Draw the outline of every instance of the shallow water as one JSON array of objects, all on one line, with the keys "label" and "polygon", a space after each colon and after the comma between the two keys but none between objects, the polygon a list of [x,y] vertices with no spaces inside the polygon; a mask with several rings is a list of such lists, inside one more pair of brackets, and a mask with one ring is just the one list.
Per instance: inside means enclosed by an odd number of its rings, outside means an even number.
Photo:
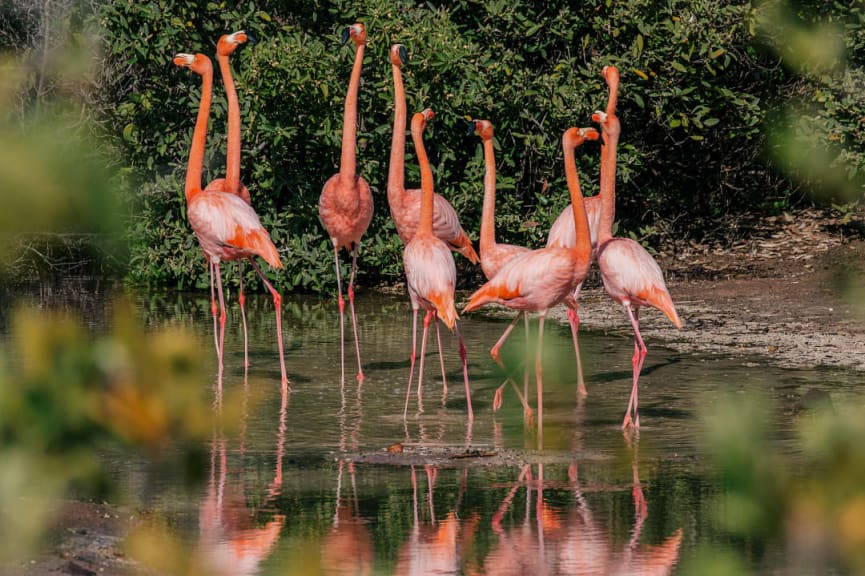
[{"label": "shallow water", "polygon": [[[362,294],[357,301],[365,381],[358,385],[350,323],[346,322],[346,382],[340,382],[338,313],[334,301],[297,297],[285,299],[283,321],[290,394],[282,396],[272,303],[264,296],[249,296],[250,366],[245,374],[239,311],[233,306],[226,337],[224,399],[243,403],[243,420],[239,434],[214,434],[203,469],[204,485],[188,489],[176,474],[150,475],[144,487],[146,463],[119,460],[113,464],[118,481],[149,508],[166,515],[174,531],[218,574],[322,573],[337,574],[668,574],[704,545],[723,544],[726,537],[714,527],[712,498],[721,490],[701,454],[698,410],[729,392],[757,388],[769,391],[780,407],[775,440],[778,450],[789,450],[792,405],[814,384],[831,382],[834,398],[857,395],[852,376],[836,371],[774,369],[737,359],[691,356],[669,351],[648,338],[649,351],[640,384],[640,438],[628,441],[619,429],[630,390],[632,340],[583,331],[580,338],[589,397],[577,402],[573,351],[568,328],[548,322],[545,329],[543,450],[535,433],[525,427],[522,409],[511,387],[505,388],[503,409],[492,412],[493,393],[504,377],[487,352],[509,322],[470,314],[459,324],[466,342],[475,422],[469,427],[456,339],[443,329],[448,393],[443,394],[434,336],[427,351],[422,403],[412,394],[406,421],[403,412],[409,367],[411,314],[407,298]],[[194,329],[212,360],[215,395],[216,361],[208,299],[203,295],[154,295],[139,303],[148,325],[181,324]],[[526,339],[520,323],[502,353],[509,371],[520,384]],[[765,550],[759,559],[764,567],[778,551]],[[534,383],[528,399],[535,406]],[[387,452],[398,443],[401,453]]]}]

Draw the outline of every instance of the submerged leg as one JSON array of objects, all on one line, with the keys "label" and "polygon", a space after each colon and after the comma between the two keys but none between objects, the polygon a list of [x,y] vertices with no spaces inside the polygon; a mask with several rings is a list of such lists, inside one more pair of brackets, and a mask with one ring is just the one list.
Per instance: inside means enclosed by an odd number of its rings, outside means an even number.
[{"label": "submerged leg", "polygon": [[[500,357],[500,349],[514,328],[519,318],[519,314],[509,325],[490,351],[491,356],[501,370],[505,371],[505,367]],[[493,410],[498,412],[502,403],[502,394],[504,386],[510,381],[516,390],[516,384],[509,376],[496,390],[493,403]]]},{"label": "submerged leg", "polygon": [[576,359],[578,386],[578,396],[584,399],[587,395],[587,390],[584,382],[578,338],[579,324],[580,322],[578,313],[576,309],[568,308],[567,313],[571,330]]},{"label": "submerged leg", "polygon": [[538,339],[535,363],[537,394],[537,427],[538,449],[543,449],[543,399],[542,376],[542,349],[544,322],[546,311],[542,311],[539,316],[538,335]]},{"label": "submerged leg", "polygon": [[219,403],[221,406],[222,388],[224,349],[224,340],[226,317],[225,304],[221,279],[220,263],[214,263],[220,310],[219,318],[218,371],[218,389]]},{"label": "submerged leg", "polygon": [[352,321],[357,359],[358,369],[357,378],[358,382],[362,382],[365,378],[362,369],[358,336],[357,323],[354,305],[354,291],[353,286],[356,274],[357,266],[358,245],[356,243],[352,250],[352,265],[350,281],[348,288],[349,303]]},{"label": "submerged leg", "polygon": [[405,406],[404,411],[404,420],[407,414],[407,408],[411,389],[413,380],[413,375],[416,358],[416,344],[417,322],[418,308],[414,301],[412,304],[412,349],[410,359],[410,373],[408,381]]},{"label": "submerged leg", "polygon": [[468,417],[470,422],[473,421],[473,413],[467,367],[467,355],[465,345],[457,324],[456,322],[454,325],[454,330],[457,336],[459,344],[459,352],[463,367],[464,382],[466,397],[468,408]]},{"label": "submerged leg", "polygon": [[208,265],[211,291],[211,311],[213,320],[214,332],[214,339],[215,347],[218,357],[221,357],[221,353],[219,344],[218,325],[218,307],[215,290],[214,270],[215,266],[212,262],[208,261]]},{"label": "submerged leg", "polygon": [[276,313],[276,324],[278,345],[281,371],[281,382],[283,390],[287,390],[288,386],[288,381],[284,357],[283,341],[281,323],[281,296],[267,279],[254,260],[250,256],[249,260],[252,265],[261,278],[265,285],[272,295]]}]

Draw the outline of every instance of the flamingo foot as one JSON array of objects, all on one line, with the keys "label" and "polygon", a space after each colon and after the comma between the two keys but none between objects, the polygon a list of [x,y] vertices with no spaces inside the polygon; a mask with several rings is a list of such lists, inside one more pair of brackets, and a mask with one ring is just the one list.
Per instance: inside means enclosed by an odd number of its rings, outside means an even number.
[{"label": "flamingo foot", "polygon": [[503,400],[503,389],[506,383],[504,383],[497,388],[494,395],[493,406],[493,411],[496,412],[501,408]]}]

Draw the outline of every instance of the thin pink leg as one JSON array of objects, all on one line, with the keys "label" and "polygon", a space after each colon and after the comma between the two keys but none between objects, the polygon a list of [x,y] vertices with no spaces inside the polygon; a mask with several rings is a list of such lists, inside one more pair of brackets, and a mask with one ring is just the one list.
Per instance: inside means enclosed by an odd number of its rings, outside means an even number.
[{"label": "thin pink leg", "polygon": [[422,402],[422,381],[424,368],[426,349],[426,345],[429,325],[432,318],[432,312],[427,310],[423,322],[423,329],[421,347],[417,392],[418,402]]},{"label": "thin pink leg", "polygon": [[463,367],[464,381],[466,397],[468,409],[468,417],[470,422],[472,422],[474,417],[473,413],[467,367],[467,354],[464,342],[458,327],[458,323],[454,323],[454,330],[458,338],[459,346],[459,352]]},{"label": "thin pink leg", "polygon": [[436,311],[433,311],[433,321],[435,326],[439,356],[441,368],[443,384],[443,394],[446,395],[448,389],[446,381],[446,376],[442,345],[441,346],[440,328],[438,319]]},{"label": "thin pink leg", "polygon": [[239,290],[238,299],[240,306],[242,319],[244,342],[244,367],[249,368],[248,347],[248,334],[245,310],[245,295],[243,287],[243,260],[238,260],[237,262],[239,281]]},{"label": "thin pink leg", "polygon": [[[490,351],[491,356],[499,367],[505,372],[505,367],[500,357],[500,349],[514,328],[519,318],[519,314],[509,325],[496,343]],[[494,396],[493,407],[493,411],[498,411],[502,404],[502,395],[504,386],[510,382],[519,396],[520,394],[515,382],[508,376],[505,381],[497,388]],[[521,401],[525,405],[525,400],[521,397]]]},{"label": "thin pink leg", "polygon": [[638,380],[647,351],[646,347],[639,330],[638,312],[632,309],[629,303],[625,303],[624,307],[634,330],[635,337],[634,346],[634,355],[632,358],[632,368],[633,372],[632,381],[632,389],[627,411],[622,426],[622,430],[627,429],[632,426],[637,430],[639,429],[638,398]]},{"label": "thin pink leg", "polygon": [[341,363],[341,383],[345,383],[345,371],[344,348],[344,313],[345,303],[342,295],[341,286],[340,270],[338,254],[338,248],[336,242],[334,242],[334,248],[335,266],[338,288],[338,304],[340,316],[340,341]]},{"label": "thin pink leg", "polygon": [[278,343],[282,381],[281,382],[283,391],[288,390],[288,381],[284,357],[283,341],[281,323],[281,296],[267,279],[254,260],[250,257],[249,261],[259,275],[272,296],[275,308],[276,316],[276,323]]},{"label": "thin pink leg", "polygon": [[211,293],[211,311],[213,320],[214,332],[214,338],[215,348],[217,352],[218,358],[221,356],[218,332],[218,307],[215,290],[214,271],[214,265],[212,262],[208,262]]},{"label": "thin pink leg", "polygon": [[220,265],[218,262],[214,264],[219,300],[220,311],[219,318],[219,343],[218,366],[218,394],[220,398],[221,405],[222,388],[224,349],[224,339],[226,318],[226,314],[221,275]]},{"label": "thin pink leg", "polygon": [[529,383],[529,359],[531,355],[530,332],[529,318],[527,312],[523,312],[525,332],[525,346],[524,373],[523,393],[524,421],[531,427],[534,422],[534,416],[533,412],[527,403]]},{"label": "thin pink leg", "polygon": [[538,449],[543,449],[543,399],[542,376],[542,351],[543,331],[546,311],[542,311],[539,316],[538,333],[538,340],[535,364],[536,374],[537,396],[537,427]]},{"label": "thin pink leg", "polygon": [[352,321],[357,359],[358,371],[356,378],[361,383],[364,379],[364,375],[362,369],[357,327],[357,323],[354,305],[354,291],[353,286],[355,278],[357,266],[357,258],[358,248],[355,244],[352,250],[352,266],[348,291],[349,303]]},{"label": "thin pink leg", "polygon": [[567,313],[571,330],[575,352],[577,369],[578,385],[578,396],[584,399],[587,395],[587,390],[584,381],[578,338],[579,324],[580,322],[578,313],[576,309],[568,308]]},{"label": "thin pink leg", "polygon": [[404,419],[406,418],[408,405],[413,379],[413,375],[416,358],[416,344],[417,322],[418,308],[413,303],[412,340],[412,349],[410,359],[410,373],[408,381],[405,406],[404,411]]}]

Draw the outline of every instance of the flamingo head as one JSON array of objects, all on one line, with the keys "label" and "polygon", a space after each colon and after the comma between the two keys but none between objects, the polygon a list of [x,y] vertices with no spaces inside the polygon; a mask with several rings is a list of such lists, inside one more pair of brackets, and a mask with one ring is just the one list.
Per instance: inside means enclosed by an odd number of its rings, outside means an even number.
[{"label": "flamingo head", "polygon": [[415,113],[412,118],[411,125],[411,130],[413,134],[421,132],[425,127],[427,122],[434,117],[434,112],[429,107],[421,112]]},{"label": "flamingo head", "polygon": [[562,140],[562,145],[564,149],[573,149],[582,145],[587,140],[597,140],[599,137],[598,131],[593,128],[581,128],[573,127],[568,129],[563,133]]},{"label": "flamingo head", "polygon": [[345,45],[349,39],[349,38],[358,46],[365,44],[366,38],[366,33],[365,26],[361,23],[355,23],[343,30],[341,38],[342,45]]},{"label": "flamingo head", "polygon": [[198,74],[203,75],[208,72],[212,72],[212,65],[211,61],[206,55],[198,53],[194,54],[184,53],[178,53],[173,58],[173,62],[176,66],[189,68],[192,71]]},{"label": "flamingo head", "polygon": [[217,54],[223,56],[230,56],[236,49],[240,45],[248,42],[253,45],[256,41],[252,35],[242,30],[221,36],[217,44]]},{"label": "flamingo head", "polygon": [[400,44],[395,44],[391,46],[390,53],[390,59],[392,64],[401,67],[408,59],[407,53],[405,47]]},{"label": "flamingo head", "polygon": [[469,134],[476,132],[484,141],[492,139],[494,134],[494,129],[492,123],[487,120],[481,120],[475,119],[470,121]]},{"label": "flamingo head", "polygon": [[619,72],[616,66],[608,65],[603,67],[602,72],[602,76],[610,87],[617,86],[619,81]]}]

